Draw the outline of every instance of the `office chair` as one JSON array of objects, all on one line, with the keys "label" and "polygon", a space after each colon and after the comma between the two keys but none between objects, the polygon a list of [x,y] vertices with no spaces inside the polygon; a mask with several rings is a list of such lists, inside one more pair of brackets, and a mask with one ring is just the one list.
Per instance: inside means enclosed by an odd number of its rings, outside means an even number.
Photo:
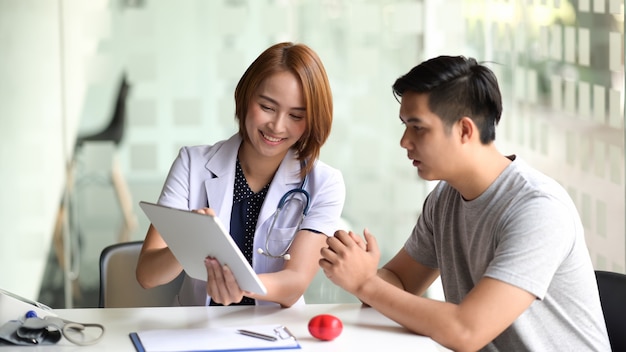
[{"label": "office chair", "polygon": [[126,74],[122,72],[120,79],[114,108],[111,119],[106,127],[102,130],[92,134],[86,135],[78,136],[75,145],[75,149],[80,149],[86,141],[112,141],[117,147],[120,143],[124,135],[126,112],[126,101],[130,90],[130,86],[127,80]]},{"label": "office chair", "polygon": [[137,281],[135,274],[138,258],[143,241],[132,241],[121,243],[116,243],[108,246],[103,249],[100,256],[100,275],[99,308],[149,307],[158,307],[173,306],[184,277],[184,272],[171,282],[151,289],[143,289]]},{"label": "office chair", "polygon": [[613,351],[626,351],[626,275],[620,273],[596,270],[595,272],[598,286],[601,303],[610,341],[611,347]]},{"label": "office chair", "polygon": [[[72,296],[80,293],[80,289],[75,281],[78,277],[80,257],[81,238],[77,199],[75,190],[80,185],[101,176],[95,173],[83,174],[81,167],[81,158],[85,144],[89,142],[111,142],[116,149],[122,140],[124,135],[126,121],[126,102],[129,95],[130,87],[125,72],[121,73],[115,93],[110,120],[106,127],[96,133],[85,135],[79,135],[76,140],[72,157],[66,166],[66,181],[65,188],[69,198],[62,197],[53,232],[53,245],[59,266],[65,270],[65,280],[72,280],[73,289],[69,292],[66,288],[66,304],[71,307]],[[129,240],[130,234],[137,226],[137,220],[134,214],[132,202],[128,188],[119,166],[115,153],[111,160],[110,174],[106,175],[105,181],[113,185],[118,202],[122,211],[124,222],[118,233],[118,242],[125,242]],[[69,249],[66,254],[64,234],[66,227],[70,235],[69,242]]]},{"label": "office chair", "polygon": [[[109,124],[102,130],[92,134],[84,135],[79,135],[76,140],[74,153],[75,159],[79,156],[86,143],[91,142],[112,142],[115,148],[118,148],[124,136],[126,121],[126,104],[130,90],[130,86],[127,79],[126,73],[122,72],[119,83],[117,93],[113,110]],[[124,224],[118,235],[118,242],[127,242],[130,238],[130,234],[136,227],[137,221],[133,211],[132,201],[128,187],[120,168],[116,155],[113,155],[110,178],[107,177],[108,181],[112,183],[121,209],[124,220]],[[80,175],[80,171],[76,179],[77,186],[84,182],[89,175]]]}]

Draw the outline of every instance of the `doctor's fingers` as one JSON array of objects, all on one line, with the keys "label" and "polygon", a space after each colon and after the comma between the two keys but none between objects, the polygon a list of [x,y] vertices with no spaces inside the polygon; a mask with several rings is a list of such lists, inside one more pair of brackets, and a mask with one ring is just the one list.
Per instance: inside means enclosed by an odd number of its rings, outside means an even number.
[{"label": "doctor's fingers", "polygon": [[230,295],[227,287],[225,284],[224,274],[220,263],[216,260],[208,257],[205,261],[205,265],[207,269],[207,283],[206,287],[207,293],[212,299],[213,301],[224,305],[228,305],[232,303],[229,299]]},{"label": "doctor's fingers", "polygon": [[222,267],[223,273],[224,283],[231,300],[234,302],[240,302],[244,295],[244,292],[239,286],[234,275],[229,267],[225,265]]},{"label": "doctor's fingers", "polygon": [[213,209],[206,207],[204,208],[203,208],[192,210],[194,212],[201,214],[214,216],[216,215]]},{"label": "doctor's fingers", "polygon": [[207,270],[207,292],[211,297],[215,296],[218,292],[218,280],[220,280],[221,275],[220,270],[216,269],[220,266],[218,261],[212,258],[205,258],[205,266]]}]

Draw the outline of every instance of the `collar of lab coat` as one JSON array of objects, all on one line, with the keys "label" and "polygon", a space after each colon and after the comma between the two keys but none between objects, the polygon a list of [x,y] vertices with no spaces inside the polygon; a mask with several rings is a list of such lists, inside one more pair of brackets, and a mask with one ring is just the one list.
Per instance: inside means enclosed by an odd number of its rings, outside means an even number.
[{"label": "collar of lab coat", "polygon": [[[236,133],[214,151],[214,155],[207,155],[208,159],[205,167],[213,176],[205,181],[207,196],[210,206],[222,220],[229,231],[230,229],[230,218],[232,209],[235,173],[235,164],[238,151],[243,139]],[[261,210],[257,224],[257,229],[274,213],[281,197],[288,191],[299,186],[302,181],[299,174],[300,170],[300,164],[294,151],[290,149],[281,163],[272,181]]]}]

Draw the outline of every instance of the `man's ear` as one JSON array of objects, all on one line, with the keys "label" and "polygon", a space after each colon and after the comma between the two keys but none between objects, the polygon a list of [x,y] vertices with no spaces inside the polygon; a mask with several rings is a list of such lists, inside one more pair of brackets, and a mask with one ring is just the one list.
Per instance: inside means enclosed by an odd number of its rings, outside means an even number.
[{"label": "man's ear", "polygon": [[457,123],[459,127],[459,132],[461,139],[461,143],[466,143],[475,138],[479,136],[479,132],[477,127],[471,118],[464,116]]}]

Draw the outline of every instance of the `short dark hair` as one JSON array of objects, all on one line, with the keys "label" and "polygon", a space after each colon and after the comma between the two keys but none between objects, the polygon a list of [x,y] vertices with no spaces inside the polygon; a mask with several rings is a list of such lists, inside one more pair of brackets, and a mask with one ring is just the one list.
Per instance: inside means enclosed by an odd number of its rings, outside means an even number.
[{"label": "short dark hair", "polygon": [[429,109],[441,118],[445,126],[449,127],[463,117],[467,116],[472,119],[479,129],[481,143],[488,144],[495,139],[495,128],[499,121],[502,113],[502,101],[501,94],[495,74],[488,68],[480,64],[474,59],[461,56],[439,56],[423,62],[413,68],[406,74],[398,78],[392,86],[393,92],[397,99],[407,91],[428,94]]}]

